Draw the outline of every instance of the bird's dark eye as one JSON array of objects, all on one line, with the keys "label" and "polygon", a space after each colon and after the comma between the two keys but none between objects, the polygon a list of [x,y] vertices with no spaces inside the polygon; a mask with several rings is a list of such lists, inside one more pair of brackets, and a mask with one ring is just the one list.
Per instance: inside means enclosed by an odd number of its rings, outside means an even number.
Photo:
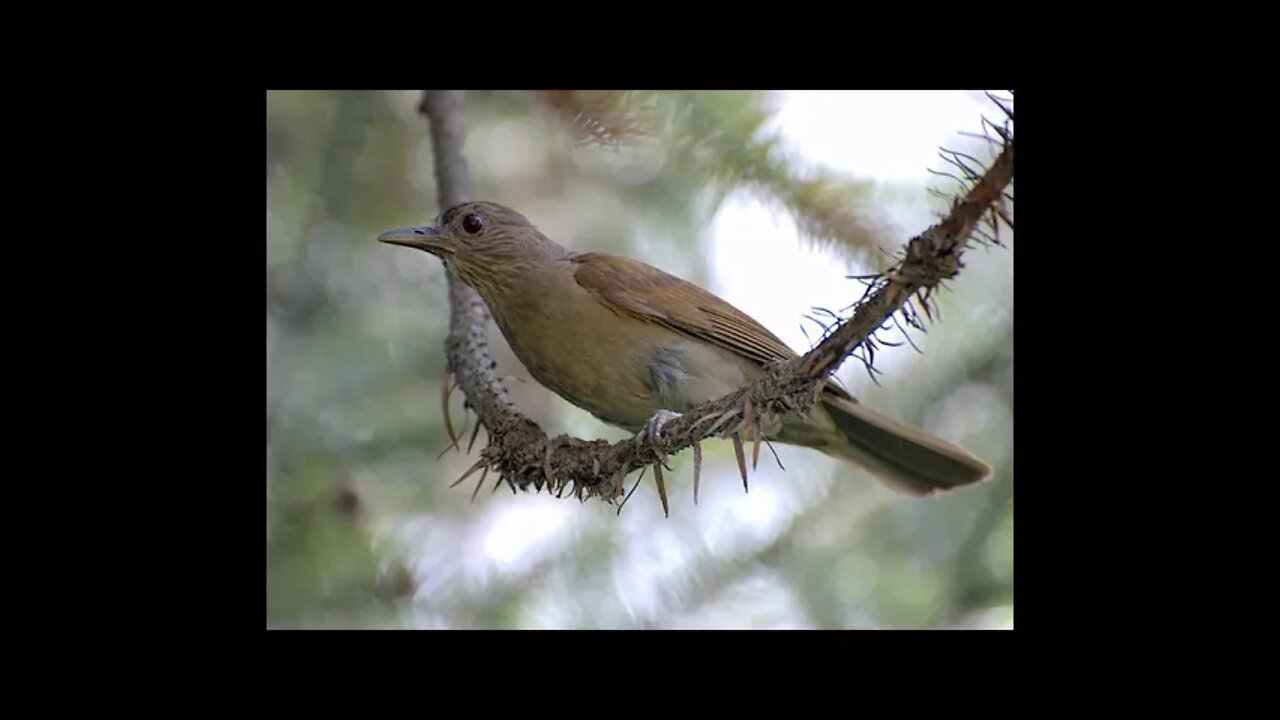
[{"label": "bird's dark eye", "polygon": [[463,229],[470,234],[477,234],[483,227],[483,220],[478,214],[468,214],[463,221]]}]

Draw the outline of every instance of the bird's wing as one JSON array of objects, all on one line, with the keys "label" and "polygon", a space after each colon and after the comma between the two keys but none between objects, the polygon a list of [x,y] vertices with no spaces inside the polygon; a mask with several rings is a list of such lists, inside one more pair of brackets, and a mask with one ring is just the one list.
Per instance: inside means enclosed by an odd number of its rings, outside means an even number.
[{"label": "bird's wing", "polygon": [[[797,354],[774,334],[752,318],[727,302],[698,286],[634,259],[602,253],[576,253],[568,259],[577,266],[574,275],[576,282],[614,312],[661,325],[678,333],[712,343],[762,364],[795,358]],[[833,379],[824,388],[826,392],[858,402]]]},{"label": "bird's wing", "polygon": [[576,282],[614,312],[661,325],[681,334],[713,343],[762,364],[796,357],[795,352],[760,324],[733,306],[700,287],[633,259],[600,253],[584,253],[573,256],[571,261],[577,265],[575,276]]}]

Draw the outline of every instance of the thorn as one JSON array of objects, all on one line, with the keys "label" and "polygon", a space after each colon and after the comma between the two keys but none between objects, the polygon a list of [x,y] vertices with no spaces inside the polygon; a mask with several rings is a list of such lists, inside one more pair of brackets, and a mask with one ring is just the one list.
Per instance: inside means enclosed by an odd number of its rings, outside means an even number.
[{"label": "thorn", "polygon": [[995,140],[988,135],[984,134],[980,135],[979,134],[960,130],[959,135],[979,140],[983,140],[990,144],[994,145],[998,144]]},{"label": "thorn", "polygon": [[455,449],[461,450],[458,441],[459,439],[454,432],[451,419],[449,407],[449,399],[452,389],[450,382],[453,374],[447,373],[442,378],[442,391],[441,398],[445,428]]},{"label": "thorn", "polygon": [[468,455],[471,453],[474,443],[478,435],[478,433],[481,427],[482,423],[477,418],[477,422],[473,430],[469,443],[467,450]]},{"label": "thorn", "polygon": [[[622,469],[620,469],[610,478],[610,487],[616,487],[621,488],[624,480],[624,473]],[[619,515],[621,510],[621,504],[619,507]],[[612,502],[612,498],[610,498],[608,502]],[[625,499],[623,503],[625,505]]]},{"label": "thorn", "polygon": [[981,120],[982,127],[984,136],[986,136],[988,125],[993,131],[999,132],[999,126],[994,123],[989,119],[987,117],[983,116]]},{"label": "thorn", "polygon": [[732,436],[735,453],[744,486],[744,492],[749,492],[747,470],[745,464],[745,460],[741,438],[736,431]]},{"label": "thorn", "polygon": [[[984,136],[988,131],[988,127],[994,132],[1001,137],[1002,141],[1007,142],[1009,138],[1006,130],[983,115],[982,120],[982,124]],[[992,139],[992,143],[996,145],[1002,144]]]},{"label": "thorn", "polygon": [[702,463],[702,453],[700,443],[695,441],[693,445],[694,459],[694,483],[693,488],[695,507],[698,503],[698,497],[701,467]]},{"label": "thorn", "polygon": [[998,214],[1001,219],[1012,229],[1014,229],[1014,224],[1011,218],[1009,218],[1003,209],[999,208],[993,208]]},{"label": "thorn", "polygon": [[954,156],[962,157],[971,161],[981,167],[983,166],[983,162],[971,155],[962,152],[951,150],[944,151],[947,152]]},{"label": "thorn", "polygon": [[616,515],[620,516],[622,509],[635,491],[642,479],[646,468],[642,468],[639,476],[636,482],[626,496],[623,501],[619,506]]},{"label": "thorn", "polygon": [[949,173],[936,171],[926,167],[926,171],[932,174],[940,176],[949,178],[963,185],[965,181],[958,177]]},{"label": "thorn", "polygon": [[660,464],[655,463],[653,467],[655,471],[655,478],[658,491],[664,510],[664,516],[669,518],[669,512],[668,501],[663,474]]},{"label": "thorn", "polygon": [[808,314],[803,314],[802,317],[814,323],[825,330],[827,329],[827,325]]},{"label": "thorn", "polygon": [[946,153],[953,156],[949,158],[944,155],[943,159],[949,163],[959,168],[964,171],[966,175],[966,180],[962,183],[969,190],[969,183],[981,177],[981,173],[968,166],[960,158],[962,157],[970,159],[981,167],[982,163],[972,156],[943,148],[940,153]]},{"label": "thorn", "polygon": [[451,488],[456,486],[462,482],[480,468],[486,466],[486,462],[482,459],[472,466],[458,479],[449,486]]},{"label": "thorn", "polygon": [[492,489],[491,494],[495,494],[502,483],[503,478],[500,472],[495,483]]},{"label": "thorn", "polygon": [[766,436],[764,439],[774,457],[776,462],[781,470],[785,472],[785,468],[781,462],[779,457],[771,442],[770,443]]},{"label": "thorn", "polygon": [[487,476],[487,473],[489,469],[487,465],[486,465],[479,479],[471,497],[471,501],[473,504]]},{"label": "thorn", "polygon": [[724,411],[720,411],[705,416],[697,421],[691,426],[690,430],[693,431],[701,424],[714,420],[724,415]]},{"label": "thorn", "polygon": [[761,424],[758,420],[754,426],[753,453],[752,472],[756,471],[758,464],[758,459],[761,446],[761,441],[762,435]]},{"label": "thorn", "polygon": [[920,301],[917,296],[914,296],[907,301],[912,310],[911,325],[926,335],[928,331],[928,327],[921,319],[921,311],[914,305]]},{"label": "thorn", "polygon": [[726,424],[737,416],[739,412],[736,408],[728,411],[724,411],[722,416],[711,427],[708,431],[708,435],[711,435],[717,432]]},{"label": "thorn", "polygon": [[1010,120],[1014,120],[1014,113],[1012,109],[1005,106],[1001,100],[988,91],[983,93],[1006,114]]},{"label": "thorn", "polygon": [[984,117],[983,119],[984,125],[989,125],[994,132],[999,135],[1004,143],[1009,143],[1012,139],[1011,134],[1006,126],[997,125]]},{"label": "thorn", "polygon": [[1000,247],[999,233],[1000,221],[997,208],[993,205],[989,211],[990,217],[989,222],[993,235],[985,232],[984,230],[975,227],[974,232],[981,235],[984,239]]}]

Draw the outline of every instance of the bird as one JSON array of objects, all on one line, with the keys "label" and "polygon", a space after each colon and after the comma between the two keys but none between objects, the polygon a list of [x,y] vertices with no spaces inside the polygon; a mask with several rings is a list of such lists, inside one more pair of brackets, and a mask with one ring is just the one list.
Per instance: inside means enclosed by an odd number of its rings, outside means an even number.
[{"label": "bird", "polygon": [[[379,242],[425,251],[439,258],[446,270],[478,293],[513,353],[539,384],[605,423],[632,433],[661,433],[661,426],[683,413],[727,395],[762,375],[765,365],[798,357],[797,353],[755,319],[704,288],[638,260],[608,253],[572,251],[549,238],[520,212],[496,202],[479,200],[458,203],[440,213],[432,224],[388,230],[376,236]],[[826,382],[811,413],[787,417],[771,425],[765,437],[783,444],[809,448],[855,465],[898,492],[919,498],[992,479],[993,468],[961,447],[868,407],[835,382]]]}]

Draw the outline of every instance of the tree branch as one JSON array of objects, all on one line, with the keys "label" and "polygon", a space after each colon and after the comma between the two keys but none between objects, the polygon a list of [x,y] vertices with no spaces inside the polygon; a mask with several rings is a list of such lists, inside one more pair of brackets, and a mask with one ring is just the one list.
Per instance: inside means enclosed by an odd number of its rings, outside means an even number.
[{"label": "tree branch", "polygon": [[[508,435],[546,437],[536,425],[516,410],[505,387],[493,371],[496,365],[489,350],[486,332],[489,314],[483,301],[475,291],[449,271],[450,330],[446,340],[447,368],[458,380],[470,408],[475,410],[492,439]],[[473,190],[464,154],[463,93],[459,91],[426,91],[419,109],[430,121],[438,199],[441,208],[448,208],[472,198]]]},{"label": "tree branch", "polygon": [[[592,496],[613,503],[623,496],[625,476],[712,437],[751,436],[743,417],[747,404],[751,407],[749,422],[767,422],[787,413],[807,413],[817,401],[827,376],[901,310],[910,324],[919,327],[919,314],[907,306],[914,298],[932,320],[932,291],[944,280],[955,277],[963,266],[960,259],[976,226],[999,200],[1013,177],[1014,142],[1011,128],[1002,135],[1003,149],[984,174],[973,178],[964,197],[955,200],[947,217],[908,242],[902,257],[891,269],[870,279],[867,290],[852,314],[803,357],[768,366],[760,379],[720,399],[687,412],[663,426],[661,438],[651,442],[641,435],[612,444],[603,440],[587,441],[564,435],[552,439],[514,407],[495,373],[485,334],[488,312],[479,296],[450,273],[451,326],[447,342],[448,365],[490,437],[478,464],[494,470],[513,489],[544,488],[559,495],[568,487],[581,502]],[[462,96],[457,91],[426,91],[420,110],[430,118],[441,208],[470,199],[471,187],[463,154]]]}]

